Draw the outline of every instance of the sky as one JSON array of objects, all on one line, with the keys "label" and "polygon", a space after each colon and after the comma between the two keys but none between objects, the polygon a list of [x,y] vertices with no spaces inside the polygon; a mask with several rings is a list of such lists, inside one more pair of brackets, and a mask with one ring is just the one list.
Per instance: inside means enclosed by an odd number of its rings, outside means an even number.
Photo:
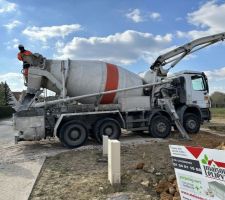
[{"label": "sky", "polygon": [[[158,56],[173,48],[177,47],[197,38],[218,33],[225,32],[225,0],[171,0],[167,1],[163,0],[82,0],[67,0],[63,1],[59,0],[0,0],[0,81],[6,81],[13,91],[20,91],[24,88],[23,83],[23,78],[21,74],[22,64],[17,58],[18,48],[18,44],[23,44],[25,48],[35,53],[39,53],[49,59],[64,59],[101,60],[119,65],[133,72],[138,73],[148,70],[150,66]],[[225,42],[221,42],[215,45],[210,46],[197,52],[182,60],[172,71],[192,70],[203,71],[207,74],[209,80],[210,92],[218,91],[225,92]]]}]

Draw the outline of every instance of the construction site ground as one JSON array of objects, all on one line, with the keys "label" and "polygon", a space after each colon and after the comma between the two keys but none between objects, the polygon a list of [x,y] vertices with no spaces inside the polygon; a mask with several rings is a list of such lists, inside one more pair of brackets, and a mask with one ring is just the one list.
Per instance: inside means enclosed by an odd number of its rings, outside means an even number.
[{"label": "construction site ground", "polygon": [[[100,199],[123,200],[130,199],[160,199],[160,194],[155,191],[155,188],[160,181],[174,174],[174,170],[172,166],[169,149],[170,144],[190,145],[195,146],[201,146],[209,148],[215,148],[225,141],[225,129],[218,131],[210,129],[211,124],[204,124],[204,131],[201,131],[197,134],[191,136],[193,141],[183,141],[179,139],[179,134],[174,131],[169,139],[157,139],[151,138],[146,134],[138,135],[132,134],[124,136],[121,140],[122,145],[121,150],[122,178],[121,176],[122,183],[118,186],[111,186],[107,178],[107,159],[103,157],[101,148],[86,149],[81,151],[73,150],[50,157],[46,160],[31,195],[31,199],[50,199],[54,196],[54,199],[77,199],[81,200]],[[221,118],[217,118],[219,119],[212,122],[218,126],[225,126],[225,121]]]},{"label": "construction site ground", "polygon": [[[30,195],[30,199],[109,199],[113,200],[138,199],[160,199],[160,195],[155,190],[157,183],[174,173],[172,166],[168,145],[173,144],[200,146],[214,148],[225,141],[225,129],[223,129],[225,123],[225,119],[221,118],[214,118],[213,123],[204,124],[203,130],[199,133],[195,135],[191,135],[193,141],[183,141],[179,139],[179,133],[173,132],[170,138],[164,139],[155,139],[150,137],[146,134],[139,135],[132,133],[129,134],[125,133],[121,140],[121,145],[122,183],[120,186],[112,187],[107,180],[107,159],[102,157],[102,153],[101,146],[96,144],[96,142],[89,140],[87,145],[77,149],[71,150],[66,149],[56,140],[45,140],[38,142],[24,142],[14,145],[14,132],[12,128],[12,124],[11,119],[0,121],[0,178],[1,192],[0,199],[27,199]],[[139,165],[144,165],[139,169],[137,169]]]}]

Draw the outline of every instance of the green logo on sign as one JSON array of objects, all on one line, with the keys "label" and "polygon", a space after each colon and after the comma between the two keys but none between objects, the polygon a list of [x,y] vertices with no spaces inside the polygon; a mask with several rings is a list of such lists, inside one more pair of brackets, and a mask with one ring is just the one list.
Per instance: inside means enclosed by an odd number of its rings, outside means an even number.
[{"label": "green logo on sign", "polygon": [[208,157],[205,153],[204,157],[205,158],[201,160],[202,164],[208,164]]}]

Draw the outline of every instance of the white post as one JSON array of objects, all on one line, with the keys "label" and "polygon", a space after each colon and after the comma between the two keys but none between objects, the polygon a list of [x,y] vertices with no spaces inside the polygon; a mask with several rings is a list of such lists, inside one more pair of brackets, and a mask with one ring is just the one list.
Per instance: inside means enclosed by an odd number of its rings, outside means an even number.
[{"label": "white post", "polygon": [[103,156],[107,156],[108,154],[108,136],[104,135],[103,136]]},{"label": "white post", "polygon": [[121,166],[120,155],[120,142],[117,140],[110,140],[109,138],[108,143],[108,180],[110,181],[111,185],[118,184],[122,183],[121,182],[121,177],[120,170]]}]

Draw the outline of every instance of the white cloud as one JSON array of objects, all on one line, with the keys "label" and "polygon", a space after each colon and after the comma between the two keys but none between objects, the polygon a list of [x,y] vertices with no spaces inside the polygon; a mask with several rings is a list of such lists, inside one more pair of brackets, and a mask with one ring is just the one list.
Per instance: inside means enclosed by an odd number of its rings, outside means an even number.
[{"label": "white cloud", "polygon": [[154,20],[160,20],[161,17],[160,13],[156,12],[152,12],[151,14],[150,12],[150,18]]},{"label": "white cloud", "polygon": [[0,0],[0,14],[3,13],[7,13],[11,12],[16,11],[17,5],[14,3],[9,2],[5,0]]},{"label": "white cloud", "polygon": [[130,12],[126,14],[126,17],[136,23],[143,22],[143,21],[147,21],[149,18],[153,20],[158,21],[162,18],[161,17],[160,13],[156,12],[145,13],[140,11],[139,9],[132,9],[134,10],[130,10]]},{"label": "white cloud", "polygon": [[7,24],[3,25],[6,29],[11,30],[17,27],[22,24],[20,21],[16,20],[13,21]]},{"label": "white cloud", "polygon": [[225,67],[223,67],[223,68],[206,71],[205,72],[209,80],[225,80]]},{"label": "white cloud", "polygon": [[16,38],[14,38],[14,39],[10,41],[5,43],[6,44],[6,48],[9,49],[14,49],[18,48],[19,42],[20,41]]},{"label": "white cloud", "polygon": [[57,37],[61,37],[63,38],[73,32],[81,30],[81,25],[77,24],[72,24],[70,25],[53,26],[45,27],[37,27],[35,26],[31,27],[27,27],[22,33],[30,38],[30,39],[35,40],[40,40],[46,43],[47,39]]},{"label": "white cloud", "polygon": [[19,73],[8,73],[4,74],[0,74],[0,81],[3,82],[7,82],[7,83],[9,86],[12,92],[13,91],[21,91],[25,89],[23,78],[23,75]]},{"label": "white cloud", "polygon": [[209,93],[211,94],[215,92],[220,92],[225,93],[225,86],[222,85],[225,85],[225,81],[222,82],[221,80],[220,86],[215,85],[211,84],[209,84]]},{"label": "white cloud", "polygon": [[64,42],[60,41],[58,41],[55,43],[55,47],[58,49],[61,48],[65,45]]},{"label": "white cloud", "polygon": [[54,57],[61,59],[68,59],[66,58],[75,59],[92,59],[103,60],[115,63],[122,64],[128,64],[133,63],[137,61],[137,59],[144,59],[148,61],[152,61],[152,57],[157,56],[160,51],[170,45],[172,38],[172,34],[167,34],[163,36],[159,35],[153,35],[149,33],[138,32],[133,30],[128,30],[121,33],[117,33],[113,35],[109,35],[105,37],[92,37],[88,38],[78,37],[74,37],[71,42],[66,44],[60,43],[56,46],[57,50],[57,55]]},{"label": "white cloud", "polygon": [[128,14],[127,12],[126,17],[136,23],[138,23],[144,21],[143,15],[142,17],[141,15],[141,11],[138,9],[135,9],[131,10]]},{"label": "white cloud", "polygon": [[223,92],[225,93],[225,67],[222,67],[222,68],[211,70],[205,71],[206,76],[207,75],[209,82],[209,84],[210,94],[216,91]]},{"label": "white cloud", "polygon": [[181,31],[176,31],[176,34],[178,38],[186,37],[186,33]]},{"label": "white cloud", "polygon": [[216,3],[216,1],[210,1],[201,6],[199,9],[191,13],[188,13],[188,17],[187,18],[189,23],[197,27],[195,29],[188,32],[178,32],[178,36],[181,37],[190,37],[193,39],[217,33],[224,32],[225,30],[224,22],[225,16],[225,3],[219,4]]},{"label": "white cloud", "polygon": [[40,47],[45,50],[50,49],[50,46],[48,44],[44,44]]}]

